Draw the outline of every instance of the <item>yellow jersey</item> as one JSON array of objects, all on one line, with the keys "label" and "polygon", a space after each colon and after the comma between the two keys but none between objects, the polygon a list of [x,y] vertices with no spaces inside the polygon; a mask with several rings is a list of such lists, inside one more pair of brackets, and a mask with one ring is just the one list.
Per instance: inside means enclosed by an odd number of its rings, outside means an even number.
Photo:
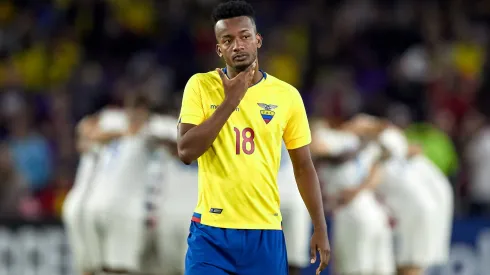
[{"label": "yellow jersey", "polygon": [[[294,149],[308,145],[311,141],[311,135],[303,102],[300,94],[294,87],[262,71],[263,77],[260,82],[250,87],[240,103],[228,120],[211,146],[198,160],[198,200],[195,212],[200,216],[200,222],[205,225],[222,228],[245,229],[281,229],[280,199],[277,183],[278,168],[280,164],[282,139],[288,149]],[[185,88],[179,122],[198,125],[210,117],[224,99],[225,95],[221,79],[216,71],[192,75]]]}]

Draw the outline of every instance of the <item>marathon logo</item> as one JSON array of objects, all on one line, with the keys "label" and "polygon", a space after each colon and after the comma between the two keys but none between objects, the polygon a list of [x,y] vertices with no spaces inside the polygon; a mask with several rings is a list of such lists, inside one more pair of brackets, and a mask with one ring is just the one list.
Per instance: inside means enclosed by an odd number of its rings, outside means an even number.
[{"label": "marathon logo", "polygon": [[224,209],[215,208],[211,208],[210,211],[210,213],[217,214],[221,214],[223,210]]}]

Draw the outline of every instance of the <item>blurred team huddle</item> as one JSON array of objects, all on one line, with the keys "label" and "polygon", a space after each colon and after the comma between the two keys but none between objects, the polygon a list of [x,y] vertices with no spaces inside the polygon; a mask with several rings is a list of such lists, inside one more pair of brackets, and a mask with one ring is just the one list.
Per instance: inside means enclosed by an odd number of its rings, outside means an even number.
[{"label": "blurred team huddle", "polygon": [[[150,100],[145,96],[128,93],[124,101],[124,108],[107,107],[94,114],[84,117],[77,126],[77,148],[81,156],[74,185],[63,204],[63,215],[77,274],[114,274],[109,272],[136,274],[183,274],[188,232],[191,218],[197,199],[197,170],[195,165],[184,166],[176,156],[178,119],[172,116],[152,113]],[[394,274],[411,275],[422,274],[427,268],[444,265],[448,260],[454,199],[449,182],[440,170],[425,156],[417,145],[409,144],[402,129],[387,120],[363,114],[359,114],[341,123],[314,118],[309,119],[312,136],[311,151],[322,187],[326,215],[332,215],[333,267],[336,274]],[[281,209],[291,275],[309,265],[309,241],[311,234],[310,218],[296,186],[292,165],[284,145],[277,179],[281,200]]]}]

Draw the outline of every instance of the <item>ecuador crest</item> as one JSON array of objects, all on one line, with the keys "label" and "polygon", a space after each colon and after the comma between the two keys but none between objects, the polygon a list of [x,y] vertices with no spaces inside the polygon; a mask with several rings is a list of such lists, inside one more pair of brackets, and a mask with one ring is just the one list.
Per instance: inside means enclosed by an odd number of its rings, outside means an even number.
[{"label": "ecuador crest", "polygon": [[260,111],[261,116],[266,124],[267,124],[271,121],[275,114],[275,113],[273,110],[279,106],[275,105],[262,103],[258,103],[258,104],[263,110]]}]

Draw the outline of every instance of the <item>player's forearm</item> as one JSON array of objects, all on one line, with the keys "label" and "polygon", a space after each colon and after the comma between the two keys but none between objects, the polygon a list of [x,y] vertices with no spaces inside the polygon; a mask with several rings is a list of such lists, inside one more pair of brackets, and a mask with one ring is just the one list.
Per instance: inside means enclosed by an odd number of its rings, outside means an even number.
[{"label": "player's forearm", "polygon": [[311,165],[303,165],[303,167],[294,170],[296,180],[300,194],[307,208],[313,223],[315,230],[326,230],[326,223],[325,219],[323,201],[322,194],[318,178],[315,170],[312,163]]},{"label": "player's forearm", "polygon": [[372,190],[376,188],[382,181],[382,176],[381,169],[382,163],[378,161],[372,168],[369,175],[366,179],[360,186],[360,190],[367,189]]},{"label": "player's forearm", "polygon": [[77,148],[78,153],[82,153],[87,152],[90,148],[91,143],[90,142],[87,138],[79,138],[77,141],[76,146],[76,150]]},{"label": "player's forearm", "polygon": [[174,156],[178,156],[177,145],[176,141],[167,139],[160,139],[154,144],[157,144],[157,146],[161,146],[167,149],[169,153],[173,155]]},{"label": "player's forearm", "polygon": [[195,126],[183,133],[180,130],[180,137],[177,143],[178,155],[182,162],[189,165],[191,162],[196,160],[208,150],[211,146],[228,119],[237,107],[233,104],[229,103],[225,100],[208,119],[199,125]]},{"label": "player's forearm", "polygon": [[121,138],[120,137],[124,134],[120,132],[106,132],[96,131],[90,135],[90,139],[93,141],[101,143],[107,143],[115,139]]},{"label": "player's forearm", "polygon": [[408,150],[407,154],[407,158],[411,158],[417,155],[422,154],[422,148],[419,146],[412,144],[410,144]]}]

